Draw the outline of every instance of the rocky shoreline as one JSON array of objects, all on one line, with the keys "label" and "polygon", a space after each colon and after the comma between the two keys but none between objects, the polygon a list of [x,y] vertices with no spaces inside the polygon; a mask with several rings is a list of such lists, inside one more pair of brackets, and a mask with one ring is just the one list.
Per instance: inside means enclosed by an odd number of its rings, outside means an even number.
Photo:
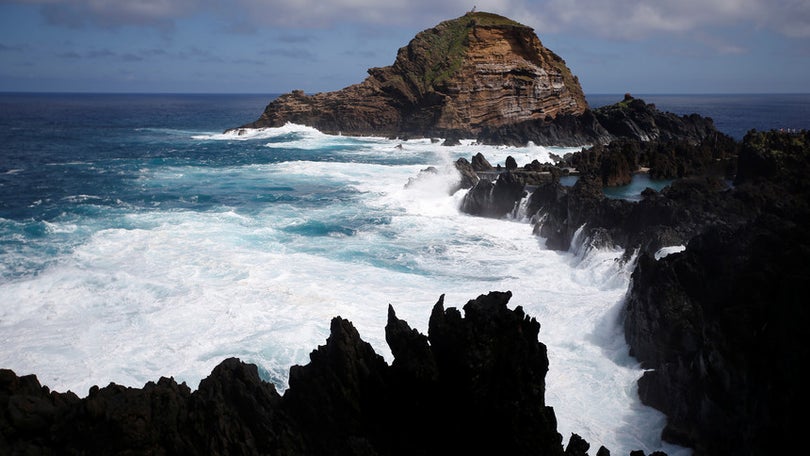
[{"label": "rocky shoreline", "polygon": [[[647,370],[639,382],[640,399],[668,415],[663,440],[693,448],[696,455],[770,455],[776,442],[786,442],[799,432],[806,396],[798,370],[810,355],[799,337],[808,323],[806,278],[810,276],[810,183],[810,133],[750,132],[740,144],[712,134],[701,143],[624,141],[562,158],[558,165],[533,162],[521,167],[512,159],[499,171],[480,155],[456,162],[461,186],[470,188],[461,209],[479,216],[504,217],[525,197],[533,229],[552,249],[624,247],[626,260],[637,258],[623,313],[625,336],[632,354]],[[588,454],[589,444],[574,433],[564,449],[552,409],[544,404],[544,379],[549,365],[544,345],[537,340],[539,323],[518,309],[507,310],[510,293],[493,292],[469,302],[463,312],[444,308],[441,298],[432,311],[427,337],[412,329],[390,309],[386,338],[395,359],[390,366],[364,342],[349,321],[335,317],[327,343],[313,351],[309,365],[290,368],[290,388],[282,395],[258,377],[257,367],[232,358],[221,363],[195,392],[167,377],[135,389],[116,385],[92,389],[87,398],[51,391],[34,377],[0,369],[0,454],[365,454]],[[603,187],[626,168],[614,155],[621,154],[627,165],[654,168],[660,154],[674,159],[674,168],[685,173],[660,192],[647,189],[639,202],[605,198]],[[562,186],[559,179],[572,166],[581,175],[572,187]],[[658,256],[662,248],[681,245],[680,252]],[[601,447],[596,454],[606,456],[610,450]]]},{"label": "rocky shoreline", "polygon": [[[576,232],[583,247],[624,246],[627,259],[637,258],[623,313],[625,335],[632,354],[648,369],[638,383],[641,401],[664,412],[668,418],[662,437],[669,442],[693,448],[696,455],[771,455],[777,442],[786,442],[798,433],[806,399],[799,369],[810,355],[799,337],[808,323],[806,278],[810,276],[808,229],[810,225],[810,133],[750,132],[735,148],[733,183],[711,174],[729,167],[694,167],[701,172],[678,179],[660,192],[645,190],[639,203],[604,197],[604,179],[592,171],[611,159],[607,152],[580,163],[581,177],[571,188],[560,185],[561,167],[535,163],[520,168],[512,159],[499,172],[481,155],[457,162],[463,185],[471,188],[462,208],[479,216],[502,217],[533,189],[527,203],[534,230],[553,249],[568,250]],[[335,317],[327,343],[312,352],[310,364],[290,368],[290,388],[283,394],[259,378],[257,366],[225,359],[195,391],[166,377],[137,389],[114,385],[92,388],[87,398],[51,391],[34,377],[0,369],[0,454],[456,454],[588,454],[589,444],[574,433],[564,448],[554,414],[544,399],[548,361],[544,345],[537,340],[540,324],[519,308],[508,310],[509,292],[492,292],[469,302],[462,313],[439,302],[433,308],[427,337],[412,329],[390,307],[385,337],[395,358],[389,366],[360,336],[349,321]],[[656,255],[663,247],[684,245],[679,253]],[[620,150],[660,150],[655,144]],[[595,454],[605,456],[610,450],[600,447]],[[560,161],[569,166],[573,156]]]},{"label": "rocky shoreline", "polygon": [[[625,140],[563,160],[565,166],[573,164],[583,173],[571,188],[559,183],[561,171],[549,172],[547,181],[535,187],[526,206],[536,233],[545,238],[549,249],[624,247],[626,259],[637,258],[624,309],[624,330],[631,353],[648,370],[638,383],[641,401],[664,412],[669,419],[662,437],[667,441],[696,449],[695,455],[772,455],[774,442],[784,442],[797,435],[807,398],[797,368],[810,360],[808,349],[800,342],[803,329],[810,321],[806,307],[810,295],[803,282],[810,276],[810,187],[806,177],[810,171],[810,132],[751,132],[739,144],[714,136],[701,143],[641,143]],[[520,167],[502,172],[494,182],[482,178],[472,186],[461,207],[470,214],[498,217],[510,212],[527,193]],[[606,198],[602,188],[627,171],[629,164],[656,169],[656,155],[648,151],[671,150],[678,179],[660,192],[646,188],[639,203]],[[660,255],[664,247],[681,246],[679,253]],[[466,161],[456,164],[462,174],[471,173]]]},{"label": "rocky shoreline", "polygon": [[658,141],[680,141],[692,144],[699,142],[706,138],[717,134],[712,119],[695,114],[681,116],[658,110],[654,104],[649,104],[626,93],[623,99],[613,104],[594,109],[588,109],[577,115],[562,115],[552,118],[527,120],[506,125],[484,128],[476,137],[481,144],[524,146],[529,142],[540,145],[561,146],[579,146],[585,144],[606,145],[618,139],[626,139],[643,142]]},{"label": "rocky shoreline", "polygon": [[[258,120],[239,128],[277,127],[292,121],[331,133],[412,137],[476,138],[482,144],[594,145],[553,164],[533,162],[519,166],[513,159],[497,170],[481,155],[456,161],[460,188],[469,188],[460,209],[475,216],[505,217],[525,198],[533,230],[551,249],[623,247],[625,261],[636,261],[623,312],[625,336],[631,352],[647,370],[638,383],[641,401],[667,414],[663,440],[693,448],[696,456],[780,454],[800,433],[808,400],[799,370],[810,356],[801,336],[809,322],[810,231],[810,132],[751,132],[739,143],[717,131],[709,118],[669,114],[629,95],[614,105],[591,110],[577,81],[561,58],[543,46],[531,28],[490,13],[470,13],[422,32],[398,52],[393,66],[370,69],[367,80],[336,92],[308,95],[296,90],[271,102]],[[509,292],[491,292],[467,303],[463,313],[440,302],[433,307],[427,336],[419,333],[389,310],[386,338],[395,359],[389,366],[344,318],[334,317],[326,344],[312,351],[309,364],[290,368],[290,388],[283,394],[259,378],[257,366],[225,359],[195,391],[166,377],[136,389],[113,384],[92,388],[87,397],[51,391],[34,377],[0,369],[0,454],[148,454],[401,455],[492,454],[585,456],[591,446],[574,433],[564,448],[553,410],[545,404],[546,348],[537,338],[540,324],[519,308],[508,310]],[[626,184],[639,169],[676,181],[659,192],[647,188],[638,202],[606,198],[603,187]],[[580,177],[572,187],[562,185],[560,178],[574,169]],[[610,450],[599,447],[596,456],[607,456]]]},{"label": "rocky shoreline", "polygon": [[[260,379],[257,367],[232,358],[220,363],[195,391],[169,377],[148,383],[142,388],[130,388],[112,384],[102,388],[93,387],[86,398],[51,391],[33,375],[21,376],[0,368],[0,454],[47,454],[318,455],[402,455],[491,454],[585,456],[590,445],[574,433],[564,450],[553,409],[545,404],[545,376],[549,368],[545,345],[538,341],[539,322],[524,313],[521,307],[507,309],[510,292],[490,292],[466,303],[462,313],[456,308],[445,309],[442,296],[432,309],[427,337],[412,328],[389,307],[385,336],[395,360],[389,366],[361,337],[350,322],[339,317],[332,319],[329,339],[310,354],[310,364],[290,368],[289,389],[281,396],[273,385]],[[608,456],[609,450],[600,448],[596,455]]]}]

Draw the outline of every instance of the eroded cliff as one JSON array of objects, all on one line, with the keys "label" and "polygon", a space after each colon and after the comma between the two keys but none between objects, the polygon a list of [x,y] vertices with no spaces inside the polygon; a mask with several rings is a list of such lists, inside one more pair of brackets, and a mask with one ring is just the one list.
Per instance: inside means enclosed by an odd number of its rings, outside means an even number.
[{"label": "eroded cliff", "polygon": [[250,128],[277,127],[289,122],[312,126],[324,132],[357,135],[416,136],[455,136],[474,137],[483,129],[532,120],[552,119],[559,115],[579,115],[588,108],[579,82],[560,57],[543,46],[532,28],[491,13],[471,12],[459,18],[443,22],[432,28],[418,33],[408,45],[400,49],[392,66],[368,69],[369,75],[363,82],[338,91],[308,95],[299,90],[281,96],[271,102],[257,121],[244,126]]}]

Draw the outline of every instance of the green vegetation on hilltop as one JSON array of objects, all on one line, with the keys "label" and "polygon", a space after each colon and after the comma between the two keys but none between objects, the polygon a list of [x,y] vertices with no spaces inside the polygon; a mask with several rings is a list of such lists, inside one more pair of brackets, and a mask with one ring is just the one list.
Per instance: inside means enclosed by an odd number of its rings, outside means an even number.
[{"label": "green vegetation on hilltop", "polygon": [[519,23],[507,18],[492,13],[480,12],[470,12],[459,18],[443,22],[431,29],[418,33],[414,40],[417,44],[414,48],[422,51],[424,60],[423,77],[418,78],[411,74],[406,76],[415,81],[421,79],[425,92],[431,91],[448,79],[460,69],[463,62],[465,53],[469,45],[468,37],[471,29],[477,26],[496,27],[500,26],[515,27],[527,27]]},{"label": "green vegetation on hilltop", "polygon": [[465,19],[474,21],[476,25],[489,26],[505,26],[526,27],[526,26],[508,18],[496,14],[485,12],[469,12],[457,20]]}]

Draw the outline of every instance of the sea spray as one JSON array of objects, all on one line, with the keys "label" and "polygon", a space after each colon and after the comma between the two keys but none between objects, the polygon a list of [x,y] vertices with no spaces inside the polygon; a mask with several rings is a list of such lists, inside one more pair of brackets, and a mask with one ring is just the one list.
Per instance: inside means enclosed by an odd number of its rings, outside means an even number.
[{"label": "sea spray", "polygon": [[[259,366],[263,376],[284,390],[290,365],[308,363],[308,353],[326,340],[330,318],[339,315],[354,322],[361,335],[390,362],[383,331],[389,302],[412,326],[425,333],[431,306],[445,293],[447,306],[462,307],[469,299],[492,290],[512,291],[511,307],[520,305],[541,323],[540,340],[548,345],[551,368],[547,381],[547,401],[555,408],[563,437],[576,433],[619,454],[661,448],[660,435],[662,415],[638,403],[634,384],[641,372],[626,352],[616,316],[630,279],[617,250],[591,249],[583,256],[551,251],[523,220],[475,218],[457,211],[465,190],[452,192],[455,176],[447,167],[456,159],[481,152],[494,164],[503,164],[510,154],[520,163],[549,161],[552,150],[542,147],[508,148],[478,145],[468,140],[455,147],[444,147],[427,140],[335,137],[297,126],[236,136],[197,130],[191,125],[156,129],[135,125],[102,133],[93,128],[75,132],[73,143],[43,136],[43,160],[56,165],[40,170],[7,174],[18,185],[59,180],[60,195],[54,187],[33,187],[3,217],[3,271],[14,270],[0,279],[0,330],[7,342],[0,354],[0,364],[21,374],[34,373],[51,388],[85,395],[91,385],[113,383],[135,386],[169,375],[194,387],[221,360],[232,355]],[[435,176],[408,187],[406,182],[430,165],[439,170]],[[107,141],[124,145],[111,156],[87,151]]]},{"label": "sea spray", "polygon": [[530,192],[526,192],[520,200],[516,203],[515,207],[508,217],[513,220],[526,223],[530,221],[533,215],[528,213],[528,207],[531,194]]}]

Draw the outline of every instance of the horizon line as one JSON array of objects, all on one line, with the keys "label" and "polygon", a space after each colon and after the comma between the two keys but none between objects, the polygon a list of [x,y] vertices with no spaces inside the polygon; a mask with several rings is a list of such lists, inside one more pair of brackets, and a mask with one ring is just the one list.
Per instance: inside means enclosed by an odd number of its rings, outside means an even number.
[{"label": "horizon line", "polygon": [[[283,92],[217,92],[147,91],[70,91],[48,90],[37,91],[25,90],[18,91],[12,90],[0,90],[0,94],[6,95],[21,94],[52,95],[252,95],[256,96],[263,95],[281,95],[291,93],[291,91]],[[620,91],[618,92],[602,92],[584,93],[585,96],[619,95],[623,96],[628,93],[634,97],[648,95],[660,96],[663,95],[671,95],[675,96],[684,95],[810,95],[810,92],[634,92]],[[313,94],[318,93],[326,93],[334,91],[327,91],[323,92],[304,92]]]}]

